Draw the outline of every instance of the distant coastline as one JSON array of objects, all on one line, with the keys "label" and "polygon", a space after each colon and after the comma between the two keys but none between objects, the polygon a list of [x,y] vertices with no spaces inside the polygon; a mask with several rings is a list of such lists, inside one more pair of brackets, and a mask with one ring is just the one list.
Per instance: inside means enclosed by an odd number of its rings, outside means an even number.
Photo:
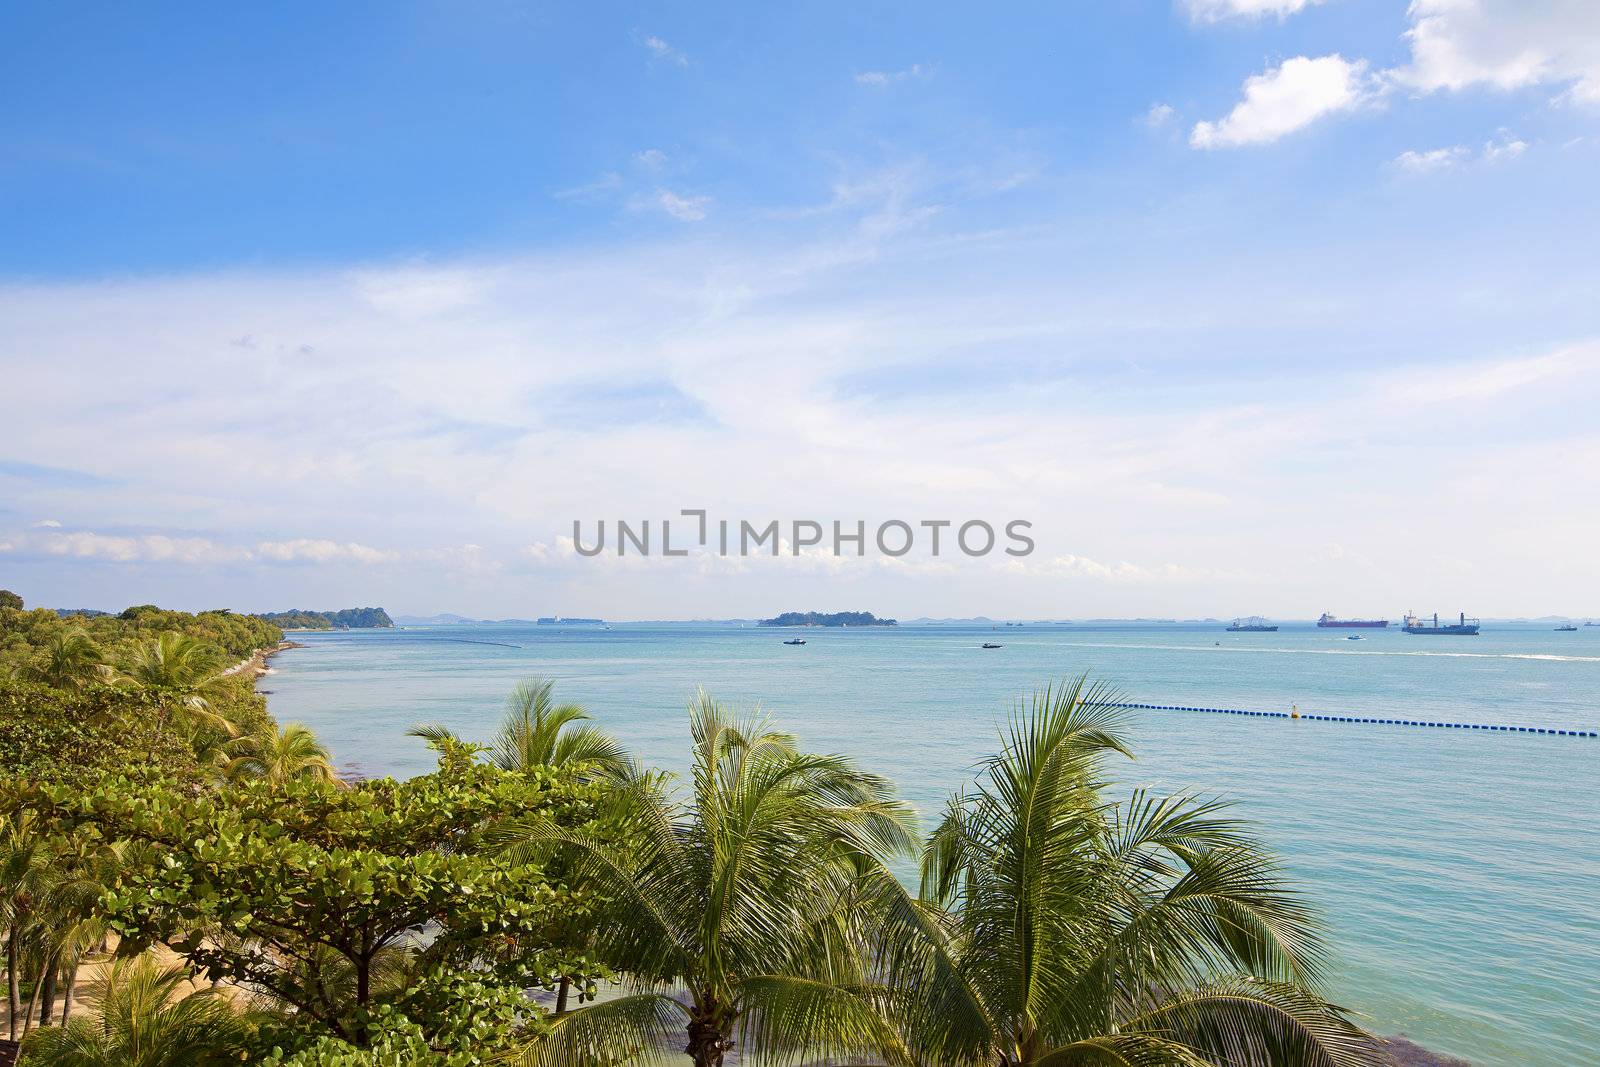
[{"label": "distant coastline", "polygon": [[364,607],[322,611],[299,609],[273,613],[263,613],[260,617],[276,625],[286,632],[348,629],[393,628],[395,623],[382,607]]},{"label": "distant coastline", "polygon": [[881,619],[869,612],[842,612],[830,613],[808,612],[785,612],[773,618],[758,620],[758,625],[768,627],[892,627],[898,625],[895,619]]}]

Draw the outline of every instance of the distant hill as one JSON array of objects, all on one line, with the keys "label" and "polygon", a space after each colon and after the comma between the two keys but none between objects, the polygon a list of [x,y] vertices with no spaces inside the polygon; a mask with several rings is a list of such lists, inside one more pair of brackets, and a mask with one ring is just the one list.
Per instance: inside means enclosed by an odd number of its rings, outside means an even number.
[{"label": "distant hill", "polygon": [[897,621],[893,619],[880,619],[869,612],[847,612],[829,613],[807,612],[786,612],[774,618],[759,620],[757,625],[766,626],[858,627],[879,626],[897,626]]},{"label": "distant hill", "polygon": [[393,620],[395,624],[405,626],[428,625],[454,625],[475,623],[480,620],[449,613],[442,613],[425,617],[421,616],[403,615],[394,616]]},{"label": "distant hill", "polygon": [[285,630],[315,630],[377,628],[389,628],[394,626],[394,622],[382,607],[367,607],[325,611],[314,611],[299,609],[276,613],[265,613],[261,617]]}]

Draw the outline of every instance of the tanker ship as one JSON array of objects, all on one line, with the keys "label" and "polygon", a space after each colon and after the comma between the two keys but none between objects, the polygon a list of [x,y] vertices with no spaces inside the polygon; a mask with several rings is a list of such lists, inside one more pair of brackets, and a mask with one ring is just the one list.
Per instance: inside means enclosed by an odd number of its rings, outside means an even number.
[{"label": "tanker ship", "polygon": [[1340,619],[1330,613],[1325,612],[1320,617],[1317,623],[1318,628],[1387,628],[1390,624],[1388,620],[1349,619]]}]

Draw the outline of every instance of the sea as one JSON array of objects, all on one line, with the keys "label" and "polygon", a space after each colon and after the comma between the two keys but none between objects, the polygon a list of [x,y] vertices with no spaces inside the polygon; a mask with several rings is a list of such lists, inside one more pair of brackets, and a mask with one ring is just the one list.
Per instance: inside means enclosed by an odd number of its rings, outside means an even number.
[{"label": "sea", "polygon": [[[530,676],[553,680],[558,701],[579,703],[646,764],[679,771],[688,763],[687,705],[701,688],[732,707],[768,714],[812,750],[843,753],[889,778],[931,825],[952,793],[974,779],[978,761],[996,751],[1007,716],[1035,689],[1085,673],[1114,686],[1129,703],[1600,731],[1600,626],[1559,633],[1550,625],[1487,625],[1478,637],[1421,636],[1287,624],[1274,633],[1227,633],[1221,624],[972,624],[791,631],[736,624],[614,624],[609,627],[499,623],[293,634],[305,646],[279,654],[261,684],[275,718],[312,726],[347,772],[406,777],[432,768],[433,754],[405,732],[416,723],[440,723],[468,738],[487,739],[515,682]],[[1273,848],[1322,913],[1334,951],[1329,993],[1378,1034],[1396,1034],[1481,1067],[1572,1067],[1600,1060],[1600,738],[1245,716],[1171,710],[1128,711],[1128,732],[1136,758],[1113,767],[1117,785],[1227,799]],[[806,645],[782,644],[799,632]]]}]

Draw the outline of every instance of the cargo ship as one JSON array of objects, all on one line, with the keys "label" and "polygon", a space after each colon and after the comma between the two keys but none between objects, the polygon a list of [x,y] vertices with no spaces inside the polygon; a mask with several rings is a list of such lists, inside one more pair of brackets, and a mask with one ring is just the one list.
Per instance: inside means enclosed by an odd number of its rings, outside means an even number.
[{"label": "cargo ship", "polygon": [[1231,625],[1227,627],[1227,632],[1275,632],[1280,628],[1276,625],[1269,623],[1261,617],[1253,617],[1245,619],[1235,619]]},{"label": "cargo ship", "polygon": [[1433,615],[1431,621],[1419,619],[1414,613],[1408,612],[1403,619],[1403,631],[1408,634],[1433,635],[1449,635],[1472,636],[1479,634],[1480,621],[1475,618],[1469,621],[1465,615],[1461,613],[1457,624],[1440,624],[1437,612]]},{"label": "cargo ship", "polygon": [[1388,620],[1347,619],[1340,619],[1330,613],[1324,612],[1316,623],[1319,628],[1373,628],[1382,629],[1387,628],[1390,624]]}]

